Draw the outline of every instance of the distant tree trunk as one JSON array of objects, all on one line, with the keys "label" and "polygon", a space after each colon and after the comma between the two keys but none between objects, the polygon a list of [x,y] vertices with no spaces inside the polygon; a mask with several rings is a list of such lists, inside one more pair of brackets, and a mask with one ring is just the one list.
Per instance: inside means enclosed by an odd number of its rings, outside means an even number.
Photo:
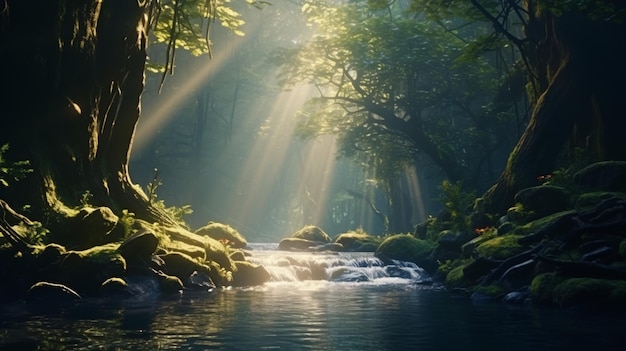
[{"label": "distant tree trunk", "polygon": [[526,187],[537,185],[537,177],[551,173],[555,169],[559,155],[562,151],[576,147],[592,148],[598,159],[626,159],[626,139],[623,135],[626,125],[626,84],[626,67],[622,62],[626,45],[624,25],[600,20],[593,20],[583,14],[567,13],[557,17],[547,12],[542,12],[532,6],[532,2],[526,2],[530,18],[525,29],[529,43],[527,51],[534,54],[528,58],[531,66],[530,77],[535,76],[533,91],[536,91],[534,107],[528,126],[510,155],[505,169],[499,179],[483,196],[488,211],[494,213],[504,213],[509,206],[513,205],[513,198],[516,192]]},{"label": "distant tree trunk", "polygon": [[31,204],[34,216],[61,209],[62,205],[77,206],[83,194],[90,192],[93,205],[108,206],[119,214],[122,209],[127,209],[143,219],[165,223],[173,223],[166,215],[151,207],[147,198],[132,182],[128,173],[129,155],[135,129],[140,113],[140,99],[144,86],[144,71],[146,56],[146,12],[152,1],[90,0],[5,0],[0,19],[0,61],[4,87],[0,99],[0,107],[5,125],[0,132],[0,143],[10,142],[12,157],[30,159],[34,173],[4,196],[10,201],[22,205]]}]

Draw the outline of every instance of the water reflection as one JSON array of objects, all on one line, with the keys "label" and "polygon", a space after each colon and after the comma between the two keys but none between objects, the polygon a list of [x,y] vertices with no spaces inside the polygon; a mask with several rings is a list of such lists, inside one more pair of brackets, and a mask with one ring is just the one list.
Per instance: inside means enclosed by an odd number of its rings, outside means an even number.
[{"label": "water reflection", "polygon": [[122,300],[86,300],[58,306],[16,304],[0,306],[0,350],[532,350],[622,350],[625,342],[622,315],[592,314],[579,312],[526,308],[510,308],[500,304],[473,305],[470,301],[453,299],[444,291],[436,287],[417,284],[410,279],[375,282],[337,282],[324,280],[294,281],[275,281],[256,288],[219,290],[212,293],[193,292],[174,297],[154,296],[149,298]]}]

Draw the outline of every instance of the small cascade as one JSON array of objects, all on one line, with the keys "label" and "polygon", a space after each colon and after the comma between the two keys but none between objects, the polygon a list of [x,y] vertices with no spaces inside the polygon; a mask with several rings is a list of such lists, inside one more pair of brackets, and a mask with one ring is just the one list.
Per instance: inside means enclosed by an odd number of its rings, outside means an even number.
[{"label": "small cascade", "polygon": [[390,264],[386,264],[369,252],[331,253],[288,252],[274,250],[272,246],[253,247],[251,261],[262,265],[270,272],[273,282],[319,281],[382,284],[396,283],[403,284],[418,284],[429,283],[430,279],[422,268],[410,262],[394,261]]}]

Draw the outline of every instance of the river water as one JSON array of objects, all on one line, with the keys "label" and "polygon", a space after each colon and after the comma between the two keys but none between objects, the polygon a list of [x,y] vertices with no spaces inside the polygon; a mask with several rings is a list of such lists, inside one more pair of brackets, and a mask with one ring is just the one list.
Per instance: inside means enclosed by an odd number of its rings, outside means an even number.
[{"label": "river water", "polygon": [[[304,254],[270,251],[271,245],[257,245],[250,260],[265,264],[273,275],[273,281],[259,287],[240,289],[222,289],[211,292],[188,292],[175,296],[150,295],[124,300],[86,299],[69,304],[50,306],[17,303],[10,305],[0,305],[0,350],[624,350],[626,343],[626,318],[621,314],[608,312],[598,313],[527,307],[512,307],[497,303],[476,304],[466,299],[454,299],[445,290],[430,282],[419,267],[401,262],[387,267],[369,254]],[[319,279],[320,272],[325,272],[326,279]]]}]

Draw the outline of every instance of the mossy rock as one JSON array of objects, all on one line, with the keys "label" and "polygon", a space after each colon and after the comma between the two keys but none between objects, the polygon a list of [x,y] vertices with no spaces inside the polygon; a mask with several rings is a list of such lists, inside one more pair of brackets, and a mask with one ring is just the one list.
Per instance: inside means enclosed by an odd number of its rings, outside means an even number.
[{"label": "mossy rock", "polygon": [[522,252],[526,249],[517,242],[522,236],[510,234],[509,235],[499,236],[488,240],[479,245],[476,249],[477,253],[481,255],[492,259],[499,260],[506,259]]},{"label": "mossy rock", "polygon": [[309,251],[313,247],[317,246],[320,242],[317,242],[300,238],[285,238],[280,241],[278,247],[279,250],[294,251]]},{"label": "mossy rock", "polygon": [[606,161],[592,164],[582,169],[574,175],[574,181],[579,188],[584,191],[611,191],[626,192],[626,161]]},{"label": "mossy rock", "polygon": [[563,211],[568,209],[570,205],[570,193],[562,187],[547,185],[543,185],[520,190],[515,196],[515,201],[522,204],[524,210],[534,212],[537,217],[543,217],[555,213]]},{"label": "mossy rock", "polygon": [[554,300],[553,293],[556,286],[563,281],[563,278],[555,273],[544,273],[536,276],[532,281],[530,287],[531,293],[531,297],[533,302],[541,305],[548,305],[552,304]]},{"label": "mossy rock", "polygon": [[270,280],[271,276],[269,272],[261,265],[255,264],[248,262],[236,261],[237,269],[233,273],[233,285],[238,286],[252,286],[261,285]]},{"label": "mossy rock", "polygon": [[195,234],[207,236],[216,240],[221,241],[235,248],[244,248],[248,245],[246,238],[242,235],[236,230],[229,225],[215,222],[209,222],[207,225],[195,231]]},{"label": "mossy rock", "polygon": [[435,246],[433,243],[425,240],[415,238],[414,236],[406,234],[397,234],[386,238],[379,246],[374,255],[384,261],[396,260],[412,262],[424,268],[428,267],[430,268],[431,263],[428,259]]},{"label": "mossy rock", "polygon": [[231,272],[235,270],[235,266],[229,255],[229,249],[225,244],[207,236],[198,235],[180,227],[168,227],[163,229],[167,235],[169,235],[172,240],[176,240],[194,246],[203,247],[206,251],[207,260],[216,262],[220,267]]},{"label": "mossy rock", "polygon": [[328,234],[324,232],[321,228],[316,226],[310,225],[302,228],[293,234],[291,237],[294,238],[302,239],[316,242],[325,243],[329,243],[333,241]]},{"label": "mossy rock", "polygon": [[611,198],[616,197],[621,198],[626,200],[626,193],[612,192],[588,192],[580,195],[576,198],[575,203],[575,207],[578,211],[582,211],[594,208],[603,201]]},{"label": "mossy rock", "polygon": [[183,282],[187,280],[191,275],[195,271],[202,273],[209,274],[210,268],[197,260],[183,253],[177,252],[173,252],[165,254],[159,256],[164,263],[165,269],[165,273],[169,275],[178,277]]},{"label": "mossy rock", "polygon": [[449,271],[445,278],[445,284],[448,289],[462,288],[470,285],[470,282],[465,278],[463,270],[466,267],[463,265],[456,267]]},{"label": "mossy rock", "polygon": [[109,278],[123,276],[126,271],[126,261],[118,251],[118,244],[107,244],[80,251],[69,251],[62,257],[60,262],[53,268],[53,274],[57,281],[67,285],[82,294],[93,294],[99,290],[102,283]]},{"label": "mossy rock", "polygon": [[[368,251],[374,251],[382,241],[382,238],[372,236],[366,233],[350,232],[339,234],[335,239],[334,242],[342,245],[346,251],[353,251],[351,252],[361,251],[365,248],[368,248]],[[369,246],[364,246],[365,244],[369,244]],[[371,250],[372,246],[375,249]]]},{"label": "mossy rock", "polygon": [[571,278],[563,281],[554,288],[553,297],[554,302],[558,305],[565,308],[572,307],[615,308],[622,309],[626,308],[626,281],[620,280],[594,279],[592,278]]}]

